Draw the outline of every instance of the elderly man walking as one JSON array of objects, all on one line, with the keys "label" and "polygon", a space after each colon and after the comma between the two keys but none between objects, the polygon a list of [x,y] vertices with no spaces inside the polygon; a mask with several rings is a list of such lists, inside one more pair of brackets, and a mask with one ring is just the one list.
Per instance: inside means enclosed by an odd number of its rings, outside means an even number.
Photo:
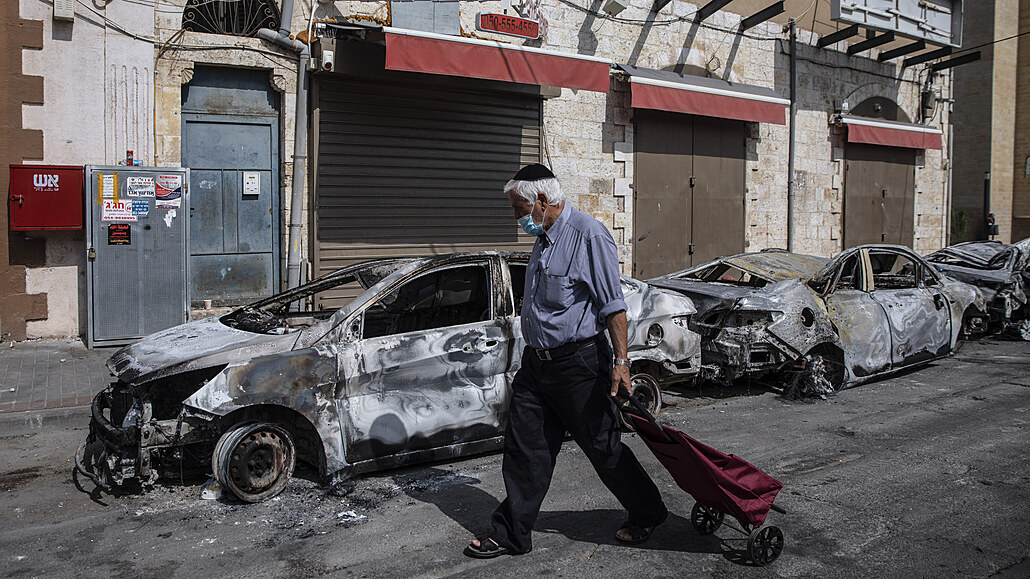
[{"label": "elderly man walking", "polygon": [[[527,270],[522,315],[522,330],[527,346],[522,356],[522,364],[513,381],[505,438],[502,470],[507,496],[492,516],[492,531],[486,538],[473,540],[463,551],[470,557],[483,558],[527,553],[532,549],[531,532],[548,489],[558,453],[567,430],[591,462],[602,481],[628,512],[628,519],[615,534],[615,540],[629,544],[643,543],[669,515],[657,488],[629,448],[621,442],[619,420],[613,398],[621,391],[630,392],[626,307],[620,284],[616,243],[607,229],[597,220],[567,205],[559,182],[548,168],[536,163],[522,168],[505,186],[516,219],[526,233],[537,237]],[[611,346],[603,333],[607,328]]]}]

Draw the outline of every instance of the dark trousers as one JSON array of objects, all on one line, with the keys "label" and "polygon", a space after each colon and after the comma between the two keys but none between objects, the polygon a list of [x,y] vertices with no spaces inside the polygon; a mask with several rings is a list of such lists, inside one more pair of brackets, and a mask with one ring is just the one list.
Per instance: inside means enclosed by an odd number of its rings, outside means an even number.
[{"label": "dark trousers", "polygon": [[507,496],[492,516],[492,537],[500,545],[519,553],[531,550],[531,532],[550,484],[557,457],[567,430],[587,456],[602,481],[629,513],[629,523],[649,527],[664,518],[666,509],[656,486],[629,448],[622,443],[617,411],[611,396],[612,353],[607,341],[602,336],[573,353],[555,360],[543,361],[529,347],[523,352],[521,368],[514,378],[504,443],[502,470]]}]

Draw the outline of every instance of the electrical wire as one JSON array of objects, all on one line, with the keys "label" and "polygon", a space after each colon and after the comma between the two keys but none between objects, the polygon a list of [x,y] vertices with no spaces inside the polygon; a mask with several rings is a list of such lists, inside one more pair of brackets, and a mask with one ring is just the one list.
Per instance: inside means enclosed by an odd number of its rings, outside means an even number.
[{"label": "electrical wire", "polygon": [[[807,15],[809,11],[811,11],[813,7],[817,4],[818,0],[813,0],[809,7],[797,17],[794,18],[798,21],[799,21]],[[813,23],[814,21],[814,14],[813,16]]]},{"label": "electrical wire", "polygon": [[[293,61],[289,55],[261,48],[248,46],[242,43],[209,45],[170,44],[176,36],[181,37],[185,30],[181,29],[174,34],[169,40],[162,42],[157,39],[138,35],[128,30],[102,13],[95,10],[82,0],[77,0],[77,2],[100,18],[113,29],[131,38],[156,46],[160,46],[158,58],[168,50],[193,50],[198,51],[232,49],[238,49],[284,59]],[[283,65],[276,61],[272,61],[288,70],[295,70],[296,66]]]},{"label": "electrical wire", "polygon": [[[915,84],[919,84],[918,80],[907,79],[903,77],[898,77],[887,74],[880,73],[848,65],[833,64],[826,62],[822,62],[799,55],[795,59],[822,67],[834,69],[844,69],[862,73],[868,75],[889,79],[893,81]],[[789,51],[782,47],[783,39],[778,39],[780,45],[780,54],[789,55]]]},{"label": "electrical wire", "polygon": [[1030,34],[1030,30],[1029,30],[1004,38],[995,40],[990,42],[967,48],[963,48],[957,51],[955,51],[949,56],[953,56],[977,49],[989,46],[1024,36]]},{"label": "electrical wire", "polygon": [[578,5],[571,0],[558,0],[558,2],[574,8],[580,11],[602,19],[620,23],[644,26],[668,26],[678,23],[686,22],[697,24],[700,28],[736,34],[749,39],[766,41],[779,40],[779,36],[765,36],[741,32],[736,28],[726,28],[717,26],[704,22],[697,23],[693,20],[697,10],[689,14],[679,17],[662,20],[652,19],[634,19],[619,17]]}]

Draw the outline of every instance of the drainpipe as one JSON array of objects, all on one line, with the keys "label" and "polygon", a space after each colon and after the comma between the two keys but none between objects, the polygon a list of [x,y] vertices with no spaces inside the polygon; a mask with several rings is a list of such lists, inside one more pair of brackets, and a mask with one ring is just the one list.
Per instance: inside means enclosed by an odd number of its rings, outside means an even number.
[{"label": "drainpipe", "polygon": [[983,208],[982,225],[984,233],[983,238],[985,240],[991,240],[991,233],[990,226],[988,223],[988,217],[991,212],[991,171],[985,171],[984,174],[983,199]]},{"label": "drainpipe", "polygon": [[[945,213],[944,217],[945,229],[945,234],[942,247],[950,246],[952,233],[951,229],[953,194],[953,137],[954,137],[952,120],[953,102],[949,96],[948,103],[948,114],[947,127],[948,149],[947,148],[948,162],[946,176],[947,181],[946,188]],[[952,86],[949,82],[949,95],[953,94],[952,92]]]},{"label": "drainpipe", "polygon": [[293,169],[287,265],[288,279],[288,289],[300,286],[300,279],[302,212],[307,154],[308,96],[308,76],[306,70],[311,55],[308,45],[289,37],[289,26],[292,18],[293,0],[282,0],[282,15],[279,32],[264,28],[258,31],[259,37],[294,51],[298,56]]},{"label": "drainpipe", "polygon": [[795,169],[796,117],[797,113],[796,92],[796,20],[792,17],[789,21],[790,33],[789,43],[790,47],[790,69],[789,73],[790,99],[790,114],[788,160],[787,224],[787,251],[794,252],[794,216],[795,194]]}]

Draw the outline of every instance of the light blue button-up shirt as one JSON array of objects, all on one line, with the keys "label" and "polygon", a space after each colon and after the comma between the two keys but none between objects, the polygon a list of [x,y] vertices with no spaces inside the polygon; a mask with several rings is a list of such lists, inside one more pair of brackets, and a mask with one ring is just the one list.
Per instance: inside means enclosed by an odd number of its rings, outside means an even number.
[{"label": "light blue button-up shirt", "polygon": [[556,221],[536,242],[528,265],[521,318],[522,333],[527,344],[537,349],[548,349],[594,336],[605,329],[608,316],[627,309],[620,283],[617,247],[611,234],[604,225],[592,217],[566,205]]}]

